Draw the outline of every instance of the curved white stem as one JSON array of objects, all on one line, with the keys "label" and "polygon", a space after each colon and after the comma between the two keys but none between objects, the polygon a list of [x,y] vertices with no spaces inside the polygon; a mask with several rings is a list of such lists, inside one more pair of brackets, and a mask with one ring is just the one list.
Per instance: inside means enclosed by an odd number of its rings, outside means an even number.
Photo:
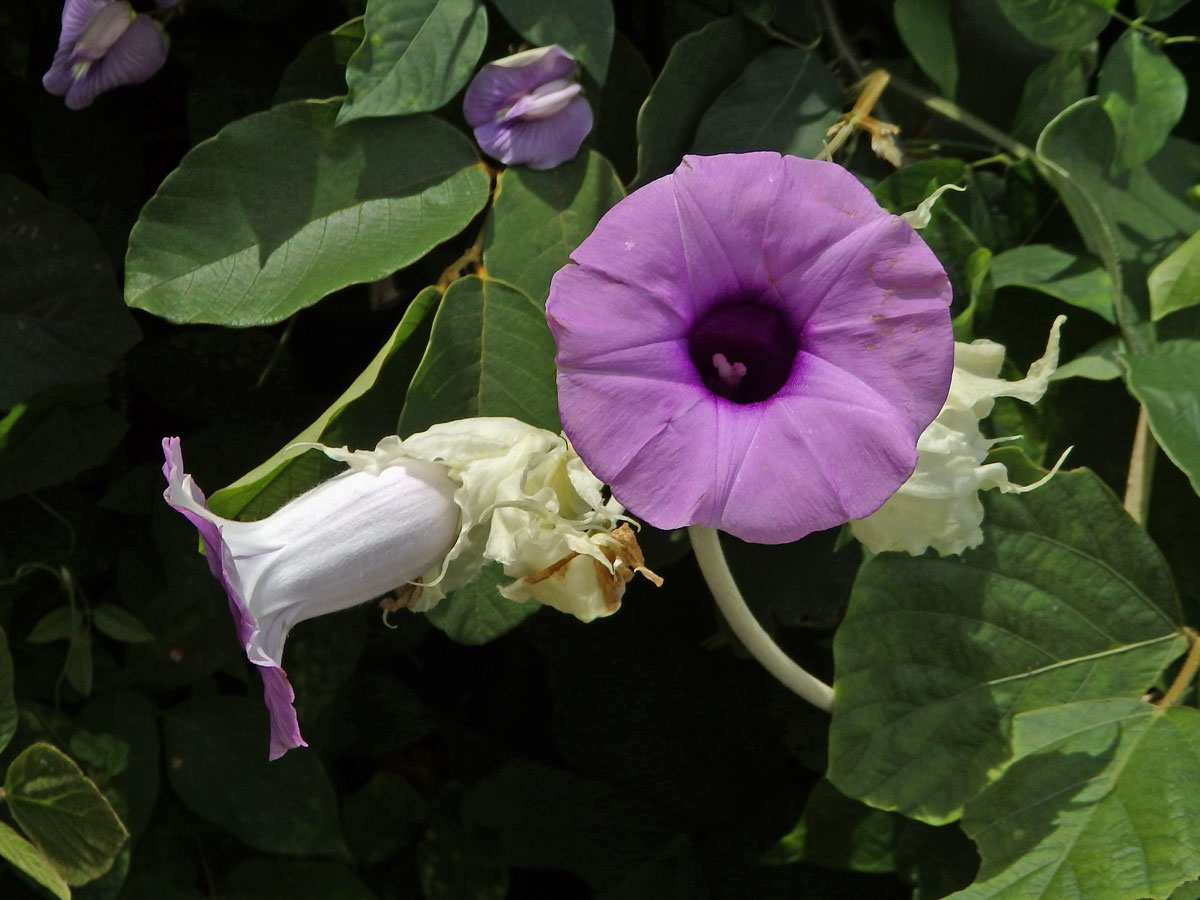
[{"label": "curved white stem", "polygon": [[783,652],[758,622],[747,605],[732,575],[719,542],[719,535],[714,529],[698,526],[689,526],[688,532],[700,569],[719,608],[733,631],[749,652],[774,676],[792,691],[818,708],[827,712],[832,709],[833,691],[831,687],[808,673]]}]

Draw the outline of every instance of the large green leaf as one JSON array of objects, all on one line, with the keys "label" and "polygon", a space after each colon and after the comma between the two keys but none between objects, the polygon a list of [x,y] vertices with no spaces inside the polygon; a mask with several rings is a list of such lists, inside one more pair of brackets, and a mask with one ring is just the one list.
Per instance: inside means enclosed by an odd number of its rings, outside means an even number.
[{"label": "large green leaf", "polygon": [[474,416],[511,416],[552,431],[559,431],[554,359],[555,348],[541,305],[518,289],[501,281],[469,276],[451,283],[435,316],[429,344],[411,384],[400,419],[399,433],[404,436],[419,432],[436,423]]},{"label": "large green leaf", "polygon": [[7,746],[16,730],[18,722],[17,708],[13,688],[13,666],[5,632],[0,627],[0,753]]},{"label": "large green leaf", "polygon": [[141,335],[129,312],[121,306],[113,272],[107,256],[91,229],[77,216],[11,176],[0,174],[0,360],[0,410],[9,409],[51,386],[103,377]]},{"label": "large green leaf", "polygon": [[518,603],[501,595],[497,588],[513,581],[506,577],[498,564],[492,563],[471,583],[455,591],[427,613],[430,622],[457,643],[474,646],[487,643],[510,631],[527,618],[541,609],[541,604],[534,602]]},{"label": "large green leaf", "polygon": [[105,381],[79,385],[64,385],[48,389],[27,403],[19,403],[0,419],[0,500],[65,482],[82,472],[101,464],[120,442],[127,429],[126,421],[104,402],[109,394]]},{"label": "large green leaf", "polygon": [[0,856],[20,871],[44,887],[60,900],[70,900],[71,894],[69,886],[58,872],[35,847],[7,825],[0,821]]},{"label": "large green leaf", "polygon": [[602,85],[606,80],[614,33],[614,14],[611,0],[571,0],[565,3],[558,0],[493,0],[494,4],[515,31],[535,46],[557,44],[575,56],[581,65]]},{"label": "large green leaf", "polygon": [[349,859],[340,831],[335,794],[321,763],[313,751],[294,750],[274,762],[267,761],[268,726],[265,708],[260,699],[214,696],[190,700],[171,708],[164,716],[164,734],[170,784],[182,801],[198,816],[221,827],[252,848],[275,854]]},{"label": "large green leaf", "polygon": [[483,50],[488,31],[487,12],[479,0],[367,0],[364,40],[347,64],[346,77],[349,92],[337,118],[339,125],[362,117],[401,115],[436,110],[445,104],[466,85]]},{"label": "large green leaf", "polygon": [[957,818],[965,802],[986,785],[1009,759],[1009,717],[1014,713],[1075,700],[1114,696],[1139,697],[1186,644],[1176,625],[1181,615],[1170,573],[1158,550],[1094,474],[1083,470],[1060,474],[1039,490],[1023,495],[987,495],[983,545],[959,558],[909,557],[883,553],[863,566],[834,644],[837,674],[830,744],[830,781],[847,795],[936,824]]},{"label": "large green leaf", "polygon": [[435,245],[458,233],[487,201],[489,180],[470,142],[452,126],[427,116],[362,120],[334,129],[338,101],[296,101],[241,119],[190,151],[145,207],[130,237],[125,290],[126,303],[178,322],[254,325],[278,321],[349,284],[377,279],[422,257]]},{"label": "large green leaf", "polygon": [[570,254],[591,232],[602,215],[624,195],[621,183],[609,163],[597,153],[591,151],[548,171],[536,171],[523,167],[511,167],[501,174],[496,198],[486,227],[483,260],[488,274],[516,286],[538,302],[545,303],[553,273],[568,263]]},{"label": "large green leaf", "polygon": [[1035,290],[1097,314],[1110,322],[1114,321],[1112,284],[1108,273],[1093,260],[1049,244],[1028,244],[1000,253],[992,259],[991,270],[994,288],[1017,286]]},{"label": "large green leaf", "polygon": [[1168,456],[1190,479],[1193,489],[1200,493],[1200,340],[1182,339],[1156,345],[1146,352],[1127,355],[1124,360],[1128,368],[1128,384],[1131,392],[1145,408],[1153,434]]},{"label": "large green leaf", "polygon": [[628,38],[618,31],[614,36],[611,71],[599,95],[593,102],[595,121],[592,133],[595,148],[609,160],[625,181],[632,181],[637,171],[637,121],[638,113],[652,86],[654,78],[644,57]]},{"label": "large green leaf", "polygon": [[962,824],[978,844],[983,862],[975,885],[952,896],[961,900],[1135,900],[1142,897],[1163,900],[1179,885],[1200,873],[1200,712],[1190,708],[1161,709],[1133,699],[1097,699],[1023,713],[1015,717],[1013,735],[1015,761],[1000,779],[969,804]]},{"label": "large green leaf", "polygon": [[13,818],[69,885],[86,884],[106,873],[130,835],[108,801],[72,760],[50,744],[34,743],[12,761],[5,777],[5,795]]},{"label": "large green leaf", "polygon": [[1109,51],[1099,72],[1097,89],[1102,107],[1112,122],[1116,138],[1116,150],[1111,166],[1112,174],[1119,174],[1150,159],[1161,150],[1172,130],[1182,117],[1187,100],[1188,89],[1185,77],[1162,50],[1137,31],[1130,29],[1125,32]]},{"label": "large green leaf", "polygon": [[1069,50],[1083,47],[1095,38],[1109,22],[1109,11],[1116,6],[1117,0],[997,0],[999,7],[1011,24],[1033,43],[1059,50]]},{"label": "large green leaf", "polygon": [[955,42],[952,26],[950,0],[896,0],[893,11],[896,28],[915,61],[946,97],[953,99],[957,87],[958,69]]},{"label": "large green leaf", "polygon": [[843,98],[842,86],[817,55],[794,47],[775,47],[750,62],[740,77],[720,94],[700,120],[691,150],[699,154],[772,150],[802,157],[814,157],[823,147],[827,129],[840,117]]},{"label": "large green leaf", "polygon": [[293,100],[324,99],[343,96],[346,92],[346,67],[350,59],[362,43],[365,33],[363,17],[359,16],[328,32],[324,32],[309,40],[281,75],[272,105],[279,105]]},{"label": "large green leaf", "polygon": [[1046,125],[1065,108],[1087,96],[1090,76],[1093,64],[1089,52],[1078,50],[1060,52],[1032,70],[1026,80],[1012,128],[1012,134],[1019,140],[1033,143]]},{"label": "large green leaf", "polygon": [[381,438],[392,432],[404,395],[419,358],[419,350],[407,344],[419,332],[440,295],[433,287],[424,290],[413,300],[388,340],[360,375],[316,420],[273,456],[209,498],[209,507],[222,516],[255,519],[265,517],[284,503],[343,468],[319,451],[296,447],[301,442],[320,442],[330,446],[352,445],[357,448],[373,446]]},{"label": "large green leaf", "polygon": [[1156,321],[1172,312],[1200,303],[1200,230],[1187,240],[1150,271],[1148,278],[1151,318]]},{"label": "large green leaf", "polygon": [[768,44],[762,31],[740,16],[715,21],[676,42],[638,115],[637,127],[638,147],[638,172],[635,183],[640,185],[673,171],[692,144],[692,139],[704,113],[726,87],[734,82],[746,66]]}]

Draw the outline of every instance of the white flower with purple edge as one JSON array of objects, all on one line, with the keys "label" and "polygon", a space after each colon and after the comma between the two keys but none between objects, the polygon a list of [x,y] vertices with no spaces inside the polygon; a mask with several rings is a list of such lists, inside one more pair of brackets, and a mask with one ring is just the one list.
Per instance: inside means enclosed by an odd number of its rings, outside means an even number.
[{"label": "white flower with purple edge", "polygon": [[589,102],[581,96],[581,85],[570,78],[578,70],[575,58],[556,44],[525,51],[488,63],[476,75],[467,88],[464,98],[464,116],[482,150],[506,165],[523,164],[535,169],[550,169],[573,158],[593,125],[593,115]]},{"label": "white flower with purple edge", "polygon": [[177,437],[164,439],[166,500],[201,532],[210,569],[225,589],[241,645],[261,673],[271,725],[270,758],[304,744],[293,705],[294,694],[281,664],[289,630],[300,621],[360,604],[398,588],[405,588],[406,604],[416,611],[428,610],[450,591],[473,580],[487,561],[499,562],[514,582],[500,589],[512,601],[536,600],[587,621],[617,611],[627,581],[638,571],[657,581],[643,566],[640,552],[616,502],[602,499],[601,486],[561,437],[513,419],[481,417],[438,425],[408,439],[386,438],[372,451],[352,451],[309,443],[350,468],[296,498],[260,522],[237,522],[210,512],[203,494],[184,470]]},{"label": "white flower with purple edge", "polygon": [[[65,98],[66,106],[75,111],[90,105],[99,94],[119,86],[139,84],[149,79],[160,69],[166,60],[169,42],[161,26],[149,16],[136,13],[126,0],[67,0],[63,8],[59,44],[50,68],[43,77],[43,85],[48,92]],[[156,0],[159,8],[174,6],[180,0]]]}]

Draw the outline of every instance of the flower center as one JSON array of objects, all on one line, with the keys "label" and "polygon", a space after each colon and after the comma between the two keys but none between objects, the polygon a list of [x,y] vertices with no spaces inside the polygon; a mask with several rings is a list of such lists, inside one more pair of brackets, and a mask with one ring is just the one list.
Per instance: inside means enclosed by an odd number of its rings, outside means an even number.
[{"label": "flower center", "polygon": [[752,302],[737,301],[717,305],[697,322],[689,336],[689,354],[706,387],[713,393],[739,404],[755,403],[772,397],[787,381],[791,373],[798,348],[789,323],[774,309]]}]

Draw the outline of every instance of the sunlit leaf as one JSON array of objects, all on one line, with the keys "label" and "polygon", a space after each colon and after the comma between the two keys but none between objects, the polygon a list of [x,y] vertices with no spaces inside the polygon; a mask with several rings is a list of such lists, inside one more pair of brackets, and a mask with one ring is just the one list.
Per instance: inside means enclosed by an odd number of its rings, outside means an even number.
[{"label": "sunlit leaf", "polygon": [[7,860],[10,864],[45,888],[60,900],[70,900],[71,894],[69,886],[58,872],[35,847],[7,825],[0,821],[0,858]]},{"label": "sunlit leaf", "polygon": [[1150,159],[1161,150],[1167,138],[1182,117],[1187,100],[1188,90],[1186,79],[1162,49],[1135,30],[1129,28],[1108,52],[1099,71],[1097,89],[1102,107],[1112,123],[1116,139],[1116,150],[1111,167],[1113,174],[1119,174]]},{"label": "sunlit leaf", "polygon": [[1035,290],[1094,313],[1110,322],[1114,322],[1112,284],[1107,272],[1093,260],[1049,244],[1027,244],[998,254],[992,261],[992,277],[995,288],[1018,286]]},{"label": "sunlit leaf", "polygon": [[1152,432],[1167,455],[1190,479],[1193,489],[1200,493],[1200,340],[1166,341],[1146,351],[1124,357],[1128,370],[1129,389],[1146,410]]},{"label": "sunlit leaf", "polygon": [[1199,230],[1150,271],[1148,278],[1151,318],[1157,320],[1175,311],[1200,303],[1200,231]]}]

